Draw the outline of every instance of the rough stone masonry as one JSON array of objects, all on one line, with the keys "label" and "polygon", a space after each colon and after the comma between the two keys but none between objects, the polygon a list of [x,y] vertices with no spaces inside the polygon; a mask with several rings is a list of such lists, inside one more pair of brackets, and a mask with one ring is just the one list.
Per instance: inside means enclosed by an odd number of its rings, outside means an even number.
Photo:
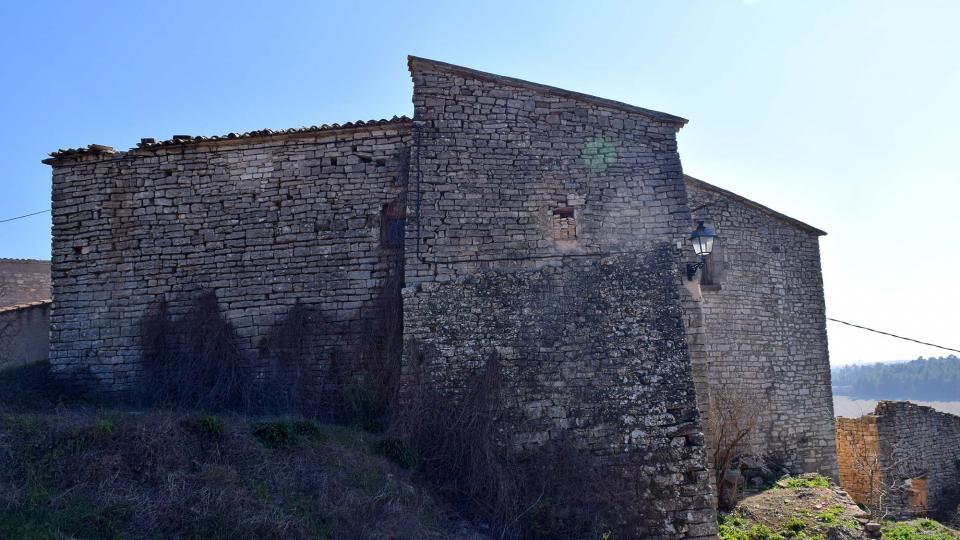
[{"label": "rough stone masonry", "polygon": [[[401,387],[456,400],[492,360],[502,373],[502,447],[526,455],[561,439],[589,455],[634,493],[625,536],[643,538],[710,538],[717,531],[700,412],[709,418],[710,392],[741,373],[771,397],[764,437],[785,452],[792,468],[836,473],[829,389],[817,236],[805,225],[739,197],[736,226],[716,225],[737,256],[727,260],[729,281],[703,302],[699,284],[685,283],[685,263],[695,260],[686,242],[699,197],[737,198],[721,190],[708,195],[683,176],[675,135],[687,120],[623,103],[411,56],[414,117],[212,137],[177,136],[164,142],[147,139],[125,153],[101,145],[53,153],[53,293],[50,361],[56,373],[81,379],[101,391],[123,394],[136,386],[142,361],[142,320],[159,302],[182,314],[196,295],[212,291],[251,363],[263,361],[269,334],[297,306],[308,306],[324,320],[323,337],[304,360],[319,388],[329,385],[340,358],[364,354],[365,338],[385,315],[380,300],[402,290]],[[755,315],[764,315],[763,339],[747,339]],[[779,267],[788,256],[802,259],[787,280]],[[737,273],[739,263],[750,263],[749,271]]]},{"label": "rough stone masonry", "polygon": [[17,259],[0,259],[0,368],[26,363],[46,360],[49,347],[49,318],[51,291],[50,261]]},{"label": "rough stone masonry", "polygon": [[865,505],[879,515],[887,514],[903,517],[932,514],[953,520],[960,505],[960,417],[904,401],[880,401],[873,413],[857,418],[838,418],[836,427],[840,477],[842,484],[854,500]]}]

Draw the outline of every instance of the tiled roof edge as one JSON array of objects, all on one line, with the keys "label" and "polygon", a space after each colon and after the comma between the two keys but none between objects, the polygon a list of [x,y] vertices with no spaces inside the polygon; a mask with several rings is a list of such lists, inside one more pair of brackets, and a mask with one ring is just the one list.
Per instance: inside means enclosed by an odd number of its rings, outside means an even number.
[{"label": "tiled roof edge", "polygon": [[0,307],[0,313],[4,313],[19,310],[48,305],[52,304],[52,299],[43,299],[45,300],[40,300],[16,305],[12,306]]},{"label": "tiled roof edge", "polygon": [[0,262],[13,262],[36,263],[50,263],[50,260],[35,259],[15,258],[10,258],[0,257]]},{"label": "tiled roof edge", "polygon": [[819,236],[826,236],[826,232],[799,220],[776,211],[768,207],[737,194],[688,175],[684,173],[684,178],[686,182],[700,188],[725,196],[743,204],[761,211],[773,217],[786,222],[796,227]]},{"label": "tiled roof edge", "polygon": [[[137,146],[129,151],[158,149],[191,145],[213,142],[276,137],[275,136],[322,133],[384,126],[410,124],[411,120],[405,116],[395,116],[389,119],[348,122],[343,124],[335,123],[277,130],[267,129],[239,133],[233,132],[224,135],[204,136],[176,135],[169,139],[158,141],[152,138],[143,138]],[[124,156],[127,152],[116,151],[112,147],[94,144],[83,148],[63,149],[49,153],[50,157],[41,161],[46,164],[54,164],[60,160],[78,157],[105,157]]]},{"label": "tiled roof edge", "polygon": [[687,119],[667,113],[643,108],[614,100],[515,78],[494,74],[435,60],[409,55],[408,60],[408,66],[412,73],[415,66],[425,66],[441,71],[458,74],[465,77],[486,80],[502,84],[524,88],[543,93],[565,97],[640,114],[656,120],[676,125],[677,129],[688,123]]}]

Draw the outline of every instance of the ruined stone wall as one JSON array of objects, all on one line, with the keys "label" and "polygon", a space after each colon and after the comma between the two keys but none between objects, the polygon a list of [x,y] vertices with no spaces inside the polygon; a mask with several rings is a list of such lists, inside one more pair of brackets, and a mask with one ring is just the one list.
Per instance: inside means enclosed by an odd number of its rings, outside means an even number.
[{"label": "ruined stone wall", "polygon": [[43,361],[47,359],[49,344],[49,320],[50,302],[38,302],[13,308],[0,309],[0,369],[35,362]]},{"label": "ruined stone wall", "polygon": [[322,322],[309,359],[310,376],[321,381],[329,376],[331,357],[352,355],[363,342],[385,283],[402,275],[402,241],[394,247],[385,246],[382,215],[389,205],[403,207],[410,139],[410,121],[403,119],[354,126],[313,128],[293,133],[258,133],[250,136],[200,140],[186,137],[162,144],[150,142],[126,153],[63,152],[47,162],[53,165],[53,253],[54,303],[51,315],[51,362],[55,372],[85,374],[100,390],[128,390],[141,368],[141,326],[148,311],[165,300],[173,317],[182,316],[199,293],[213,290],[225,319],[236,329],[242,353],[252,362],[261,362],[266,338],[298,302]]},{"label": "ruined stone wall", "polygon": [[[704,357],[694,359],[705,364],[694,368],[707,374],[703,394],[710,394],[715,402],[744,400],[756,404],[760,415],[751,442],[754,451],[782,460],[789,469],[798,472],[819,472],[837,478],[835,433],[818,237],[822,232],[725,191],[688,177],[687,190],[694,220],[704,220],[716,229],[718,237],[706,271],[707,279],[700,285]],[[694,280],[703,279],[703,270]]]},{"label": "ruined stone wall", "polygon": [[880,459],[876,416],[867,415],[860,418],[836,417],[836,436],[838,471],[840,484],[849,494],[854,501],[872,508],[880,504],[883,493],[883,482]]},{"label": "ruined stone wall", "polygon": [[621,513],[635,519],[623,536],[641,538],[709,538],[716,528],[682,318],[678,269],[683,250],[677,244],[688,228],[689,217],[675,137],[677,118],[448,65],[413,59],[415,130],[409,187],[404,308],[404,384],[438,390],[453,400],[494,356],[502,373],[502,444],[513,452],[527,454],[563,438],[604,465],[608,477],[625,481],[632,495]]},{"label": "ruined stone wall", "polygon": [[882,401],[877,406],[875,412],[881,455],[888,493],[886,503],[889,512],[900,516],[922,514],[927,512],[953,514],[960,503],[960,416],[939,412],[932,408],[903,401]]},{"label": "ruined stone wall", "polygon": [[51,299],[51,270],[50,261],[18,259],[0,259],[0,308],[17,306],[23,304]]}]

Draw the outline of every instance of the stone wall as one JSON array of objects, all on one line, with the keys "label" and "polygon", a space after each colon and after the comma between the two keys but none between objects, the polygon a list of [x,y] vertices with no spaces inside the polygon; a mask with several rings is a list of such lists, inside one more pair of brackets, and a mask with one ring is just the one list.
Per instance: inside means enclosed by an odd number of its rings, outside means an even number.
[{"label": "stone wall", "polygon": [[752,450],[777,459],[794,472],[819,472],[837,478],[835,434],[818,237],[825,233],[739,196],[687,176],[686,185],[694,220],[704,220],[715,229],[718,236],[706,268],[693,279],[700,283],[704,356],[694,356],[698,378],[698,393],[707,416],[711,397],[716,402],[741,400],[757,405],[758,425],[752,435]]},{"label": "stone wall", "polygon": [[51,299],[51,278],[50,261],[18,259],[0,259],[0,308],[11,307],[28,303],[47,300]]},{"label": "stone wall", "polygon": [[[423,59],[410,58],[415,118],[211,137],[177,136],[161,143],[148,138],[126,153],[98,145],[53,153],[53,305],[51,315],[51,362],[55,372],[83,379],[103,391],[130,391],[142,369],[145,319],[162,304],[176,320],[185,320],[199,294],[214,293],[219,310],[235,331],[241,355],[261,367],[285,353],[276,345],[294,313],[308,312],[311,323],[296,357],[313,381],[335,386],[342,378],[341,363],[384,353],[369,348],[377,340],[404,339],[403,391],[433,391],[452,403],[494,359],[503,376],[500,448],[515,457],[528,457],[556,443],[571,443],[629,491],[622,537],[710,538],[716,526],[699,409],[709,416],[711,396],[740,388],[764,406],[755,441],[797,470],[837,474],[817,235],[822,232],[682,174],[675,136],[684,119],[612,101]],[[694,258],[686,239],[696,217],[711,221],[720,234],[709,287],[687,287],[681,269]]]},{"label": "stone wall", "polygon": [[678,266],[684,253],[678,245],[690,222],[675,136],[683,119],[542,86],[415,58],[410,61],[414,85],[414,144],[409,187],[406,262],[407,287],[404,292],[405,384],[426,386],[454,399],[494,355],[504,376],[502,445],[510,452],[528,453],[563,438],[602,463],[611,477],[625,480],[632,495],[621,514],[634,522],[621,533],[628,538],[711,538],[716,528],[682,318]]},{"label": "stone wall", "polygon": [[50,302],[33,303],[12,308],[0,309],[0,369],[35,362],[46,361],[49,347],[49,320]]},{"label": "stone wall", "polygon": [[838,470],[840,484],[856,502],[871,508],[879,508],[884,496],[883,481],[880,464],[879,441],[877,430],[877,416],[867,415],[860,418],[836,417],[836,435]]},{"label": "stone wall", "polygon": [[403,207],[410,139],[409,120],[395,120],[207,138],[179,137],[160,143],[147,139],[125,154],[102,147],[56,153],[48,162],[53,166],[53,257],[54,303],[51,315],[51,361],[54,372],[85,374],[100,391],[130,390],[141,367],[142,324],[149,310],[165,301],[172,317],[184,316],[196,295],[212,290],[227,321],[235,328],[242,353],[252,362],[263,361],[270,333],[299,302],[317,319],[318,342],[312,342],[306,362],[311,379],[329,380],[332,357],[351,357],[367,342],[386,282],[400,284],[402,273],[402,236],[391,244],[384,215]]},{"label": "stone wall", "polygon": [[957,512],[960,501],[960,416],[944,413],[931,408],[901,401],[881,401],[874,411],[887,492],[886,505],[890,513],[903,516],[929,513],[950,515]]}]

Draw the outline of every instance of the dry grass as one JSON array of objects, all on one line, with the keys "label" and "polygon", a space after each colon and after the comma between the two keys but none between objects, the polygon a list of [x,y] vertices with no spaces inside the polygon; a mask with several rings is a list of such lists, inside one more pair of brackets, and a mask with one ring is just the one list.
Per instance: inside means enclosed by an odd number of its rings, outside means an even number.
[{"label": "dry grass", "polygon": [[[346,428],[318,425],[307,421],[253,420],[238,416],[217,417],[175,412],[94,411],[61,408],[57,413],[8,413],[0,416],[0,538],[47,539],[74,538],[223,538],[294,539],[305,538],[440,538],[465,537],[454,533],[449,516],[409,480],[409,473],[374,453],[378,437]],[[281,444],[272,444],[271,433],[289,433]]]}]

